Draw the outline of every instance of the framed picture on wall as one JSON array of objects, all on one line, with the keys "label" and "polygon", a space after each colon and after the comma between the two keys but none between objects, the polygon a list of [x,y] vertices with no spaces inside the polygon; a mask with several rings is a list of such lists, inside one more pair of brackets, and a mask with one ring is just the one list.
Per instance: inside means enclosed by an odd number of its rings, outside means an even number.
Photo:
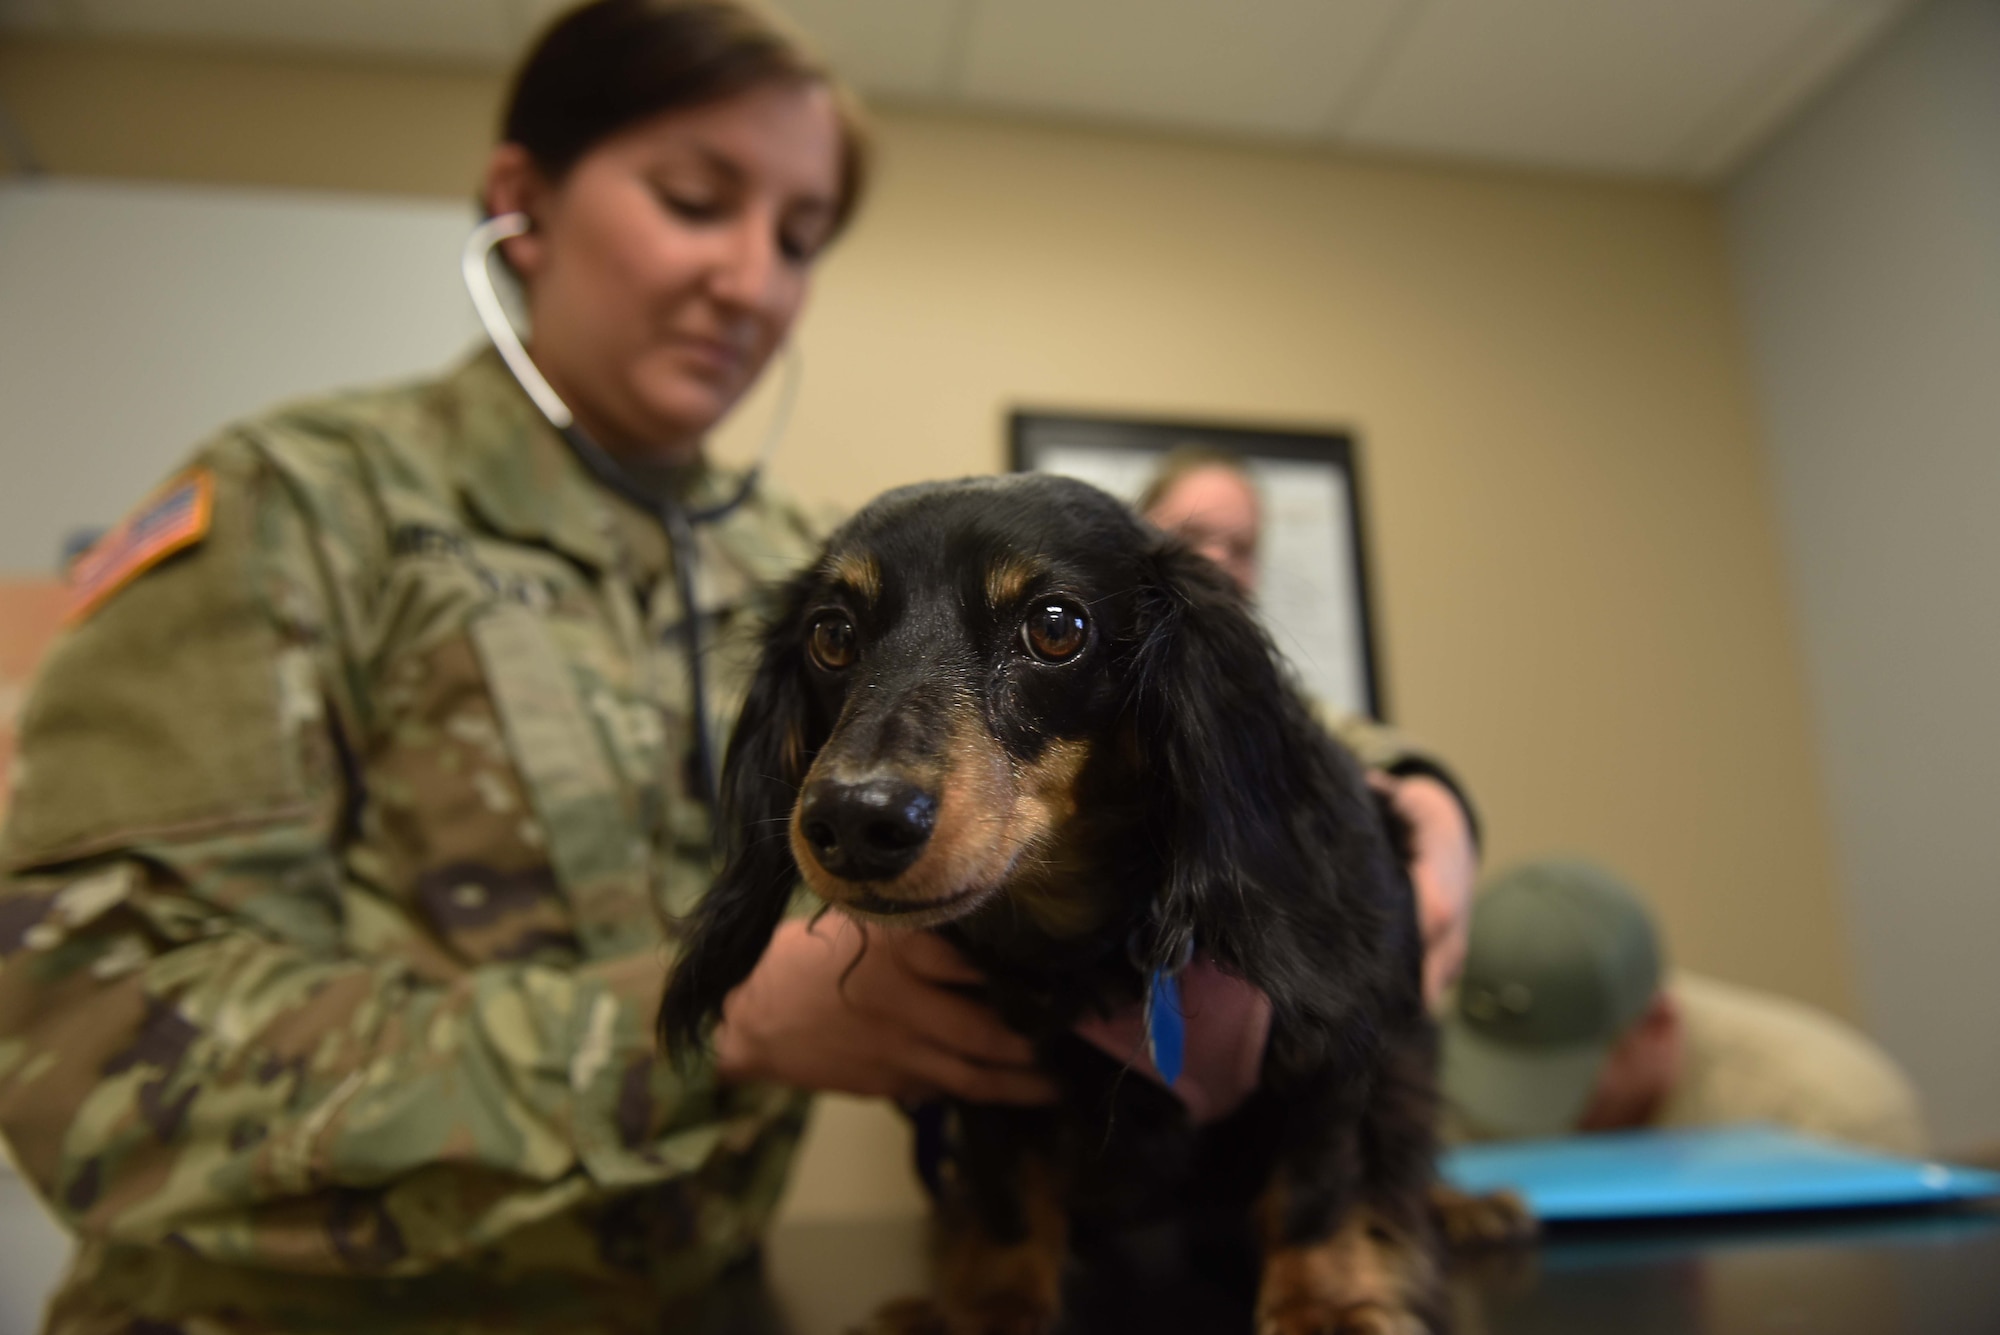
[{"label": "framed picture on wall", "polygon": [[1353,437],[1338,431],[1291,431],[1207,423],[1140,420],[1016,410],[1010,417],[1011,464],[1014,469],[1048,471],[1088,481],[1132,504],[1137,501],[1172,450],[1190,445],[1240,456],[1259,490],[1263,517],[1259,548],[1258,610],[1279,649],[1290,660],[1307,692],[1333,711],[1387,717],[1375,659],[1360,488]]}]

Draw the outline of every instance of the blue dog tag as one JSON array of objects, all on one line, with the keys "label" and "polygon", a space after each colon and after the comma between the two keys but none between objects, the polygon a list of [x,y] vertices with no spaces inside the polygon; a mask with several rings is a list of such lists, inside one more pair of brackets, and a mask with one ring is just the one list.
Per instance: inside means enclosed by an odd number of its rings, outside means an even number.
[{"label": "blue dog tag", "polygon": [[1148,1054],[1164,1082],[1171,1087],[1177,1080],[1183,1066],[1185,1043],[1185,1024],[1177,978],[1163,970],[1155,970],[1152,975],[1146,1011]]}]

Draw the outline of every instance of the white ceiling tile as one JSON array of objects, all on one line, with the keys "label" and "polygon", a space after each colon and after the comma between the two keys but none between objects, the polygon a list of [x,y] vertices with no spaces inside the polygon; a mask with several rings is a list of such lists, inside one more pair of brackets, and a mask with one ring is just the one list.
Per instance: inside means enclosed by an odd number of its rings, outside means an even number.
[{"label": "white ceiling tile", "polygon": [[201,39],[278,48],[325,50],[425,59],[463,60],[491,64],[505,59],[511,53],[513,32],[501,0],[77,0],[89,30],[104,35]]},{"label": "white ceiling tile", "polygon": [[1735,168],[1799,108],[1874,43],[1920,0],[1851,0],[1829,13],[1779,64],[1764,72],[1740,97],[1720,108],[1675,150],[1668,169],[1694,179],[1717,180]]},{"label": "white ceiling tile", "polygon": [[[854,84],[871,94],[1213,132],[1290,137],[1334,135],[1358,146],[1511,163],[1714,179],[1767,139],[1785,117],[1880,37],[1894,18],[1920,0],[776,0]],[[323,49],[398,60],[431,59],[505,67],[570,0],[0,0],[0,30],[175,38],[269,49]]]},{"label": "white ceiling tile", "polygon": [[979,0],[968,35],[959,94],[983,105],[1237,132],[1304,135],[1320,132],[1375,57],[1408,0]]},{"label": "white ceiling tile", "polygon": [[868,93],[891,97],[932,98],[944,95],[973,0],[776,0],[777,6],[803,30],[845,80]]},{"label": "white ceiling tile", "polygon": [[1787,54],[1808,42],[1815,28],[1847,0],[1452,0],[1430,0],[1342,133],[1355,144],[1549,166],[1642,173],[1668,172],[1691,137],[1729,105],[1742,101],[1767,71],[1784,67]]}]

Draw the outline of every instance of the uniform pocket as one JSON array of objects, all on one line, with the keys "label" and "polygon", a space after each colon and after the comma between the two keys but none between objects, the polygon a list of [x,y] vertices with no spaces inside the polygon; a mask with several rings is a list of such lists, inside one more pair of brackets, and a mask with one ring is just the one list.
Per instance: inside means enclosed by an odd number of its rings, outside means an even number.
[{"label": "uniform pocket", "polygon": [[469,628],[507,744],[544,834],[549,860],[572,905],[580,938],[591,955],[622,951],[659,938],[646,890],[648,850],[638,830],[629,793],[619,779],[605,743],[583,703],[574,673],[538,613],[517,603],[499,603],[476,615]]}]

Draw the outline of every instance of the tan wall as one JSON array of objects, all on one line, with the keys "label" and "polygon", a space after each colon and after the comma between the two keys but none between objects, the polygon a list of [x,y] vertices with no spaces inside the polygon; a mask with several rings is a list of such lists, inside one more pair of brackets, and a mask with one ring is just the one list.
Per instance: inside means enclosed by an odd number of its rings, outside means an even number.
[{"label": "tan wall", "polygon": [[[44,651],[58,631],[65,593],[63,586],[55,580],[0,579],[0,818],[4,818],[9,792],[15,727],[32,675]],[[4,1150],[0,1150],[0,1167],[4,1167]]]},{"label": "tan wall", "polygon": [[[1683,189],[1383,163],[1307,153],[896,112],[882,117],[885,172],[857,232],[828,263],[803,331],[807,386],[778,473],[793,492],[850,505],[892,482],[1000,468],[1005,410],[1023,405],[1352,426],[1362,443],[1390,702],[1398,719],[1460,768],[1485,808],[1494,862],[1556,849],[1596,854],[1630,874],[1655,897],[1682,963],[1850,1010],[1849,970],[1792,634],[1715,202]],[[474,176],[499,86],[492,78],[118,49],[0,43],[0,93],[57,171],[464,195]]]}]

